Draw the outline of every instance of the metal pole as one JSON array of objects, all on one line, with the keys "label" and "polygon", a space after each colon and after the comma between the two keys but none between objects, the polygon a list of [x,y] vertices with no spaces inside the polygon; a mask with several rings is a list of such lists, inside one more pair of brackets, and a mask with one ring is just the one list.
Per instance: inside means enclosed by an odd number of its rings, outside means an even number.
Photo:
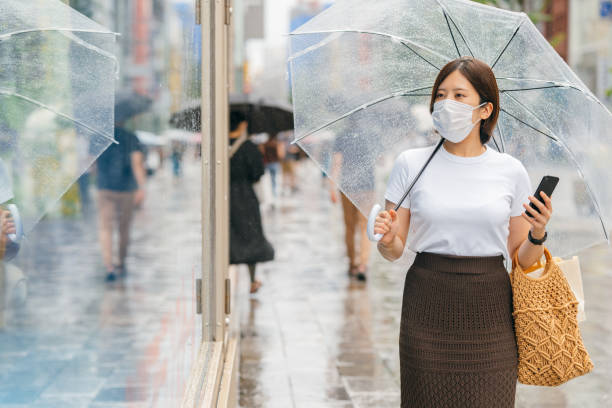
[{"label": "metal pole", "polygon": [[203,341],[223,341],[225,328],[225,281],[228,275],[229,241],[228,176],[228,100],[226,4],[224,0],[203,0],[201,5],[202,19],[202,115],[202,220],[203,242],[202,254],[203,278],[202,308],[203,312]]}]

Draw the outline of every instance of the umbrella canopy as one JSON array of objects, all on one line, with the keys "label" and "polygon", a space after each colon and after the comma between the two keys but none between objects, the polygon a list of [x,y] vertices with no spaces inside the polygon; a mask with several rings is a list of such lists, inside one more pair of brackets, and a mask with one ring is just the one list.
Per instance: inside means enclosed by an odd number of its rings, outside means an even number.
[{"label": "umbrella canopy", "polygon": [[[290,65],[295,119],[295,140],[339,186],[365,215],[380,198],[394,159],[404,149],[433,144],[439,139],[431,133],[431,119],[428,112],[433,83],[441,68],[448,62],[461,56],[473,56],[489,64],[496,76],[501,93],[501,113],[489,147],[518,157],[527,168],[534,186],[544,174],[558,175],[561,179],[554,196],[555,216],[551,219],[548,246],[556,253],[564,255],[608,239],[608,233],[612,220],[612,189],[608,181],[612,178],[612,167],[606,158],[612,145],[612,115],[562,60],[524,13],[516,13],[463,0],[384,0],[376,2],[358,0],[349,2],[338,2],[292,33]],[[340,149],[343,169],[334,169],[333,155]],[[365,179],[372,179],[372,194],[362,194]]]},{"label": "umbrella canopy", "polygon": [[114,82],[117,70],[117,61],[113,54],[115,34],[80,14],[58,0],[27,2],[16,0],[4,0],[0,5],[0,136],[0,161],[5,175],[0,181],[3,185],[0,190],[9,190],[9,195],[2,198],[4,204],[9,199],[20,208],[26,234],[69,187],[113,141]]},{"label": "umbrella canopy", "polygon": [[[231,111],[242,111],[247,117],[249,124],[248,130],[249,134],[265,133],[274,134],[284,131],[293,129],[293,114],[291,106],[277,101],[272,101],[261,98],[257,99],[245,94],[232,94],[229,101]],[[197,132],[201,132],[201,106],[198,101],[189,107],[172,115],[170,121],[174,127],[181,128],[191,131]]]}]

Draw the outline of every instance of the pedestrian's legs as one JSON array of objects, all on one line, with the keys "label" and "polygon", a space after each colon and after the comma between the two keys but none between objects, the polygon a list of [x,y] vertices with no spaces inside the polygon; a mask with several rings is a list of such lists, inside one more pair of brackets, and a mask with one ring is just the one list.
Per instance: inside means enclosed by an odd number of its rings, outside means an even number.
[{"label": "pedestrian's legs", "polygon": [[253,283],[255,282],[256,264],[248,264],[248,268],[250,277],[250,282]]},{"label": "pedestrian's legs", "polygon": [[279,168],[279,163],[277,162],[273,162],[275,163],[270,163],[266,166],[270,173],[272,188],[273,194],[275,198],[277,195],[277,180],[276,180]]},{"label": "pedestrian's legs", "polygon": [[356,228],[355,230],[356,222],[356,208],[348,198],[341,192],[341,197],[343,212],[345,227],[345,241],[347,253],[349,260],[349,273],[355,266],[355,236]]},{"label": "pedestrian's legs", "polygon": [[285,195],[285,192],[288,191],[289,185],[290,184],[289,179],[290,167],[290,163],[288,159],[285,159],[281,162],[282,176],[281,194]]},{"label": "pedestrian's legs", "polygon": [[115,219],[115,204],[112,196],[112,192],[104,190],[100,190],[98,193],[99,221],[98,230],[99,228],[99,237],[104,265],[107,272],[112,272],[113,268],[112,255],[112,244],[113,226]]},{"label": "pedestrian's legs", "polygon": [[133,191],[128,193],[120,193],[119,208],[119,266],[121,267],[125,267],[125,259],[127,255],[130,237],[131,222],[132,222],[134,206],[134,195]]},{"label": "pedestrian's legs", "polygon": [[261,282],[255,279],[256,268],[256,264],[248,264],[249,273],[251,282],[250,293],[255,293],[262,286]]},{"label": "pedestrian's legs", "polygon": [[81,202],[82,207],[81,207],[84,212],[88,211],[90,207],[90,196],[89,194],[90,176],[87,172],[82,175],[77,180]]},{"label": "pedestrian's legs", "polygon": [[367,218],[362,214],[358,211],[357,217],[360,233],[360,243],[359,254],[360,262],[358,270],[362,273],[365,273],[368,265],[370,252],[371,248],[370,242],[368,238],[367,231]]}]

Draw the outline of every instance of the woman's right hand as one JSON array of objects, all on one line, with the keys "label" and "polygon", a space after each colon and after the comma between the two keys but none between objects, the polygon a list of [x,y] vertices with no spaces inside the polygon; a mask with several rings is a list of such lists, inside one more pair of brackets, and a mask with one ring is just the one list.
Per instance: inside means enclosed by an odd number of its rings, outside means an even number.
[{"label": "woman's right hand", "polygon": [[387,211],[383,211],[379,213],[375,220],[374,229],[374,234],[383,234],[383,235],[379,242],[385,245],[391,244],[398,232],[399,224],[397,212],[392,209]]},{"label": "woman's right hand", "polygon": [[16,233],[16,228],[10,212],[11,211],[5,210],[0,208],[0,234],[4,236]]}]

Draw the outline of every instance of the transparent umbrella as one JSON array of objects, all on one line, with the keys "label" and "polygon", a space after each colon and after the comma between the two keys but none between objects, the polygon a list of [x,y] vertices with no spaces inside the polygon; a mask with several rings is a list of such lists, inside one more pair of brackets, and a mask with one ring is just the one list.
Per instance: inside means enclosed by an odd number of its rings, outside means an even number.
[{"label": "transparent umbrella", "polygon": [[439,140],[431,131],[429,104],[433,83],[440,69],[448,62],[461,56],[473,56],[489,64],[495,73],[501,93],[501,113],[490,146],[519,158],[528,170],[534,187],[545,173],[558,176],[561,180],[554,195],[555,214],[551,221],[548,248],[563,256],[607,239],[612,219],[612,165],[608,159],[612,143],[612,115],[562,60],[524,13],[511,12],[465,0],[386,0],[376,1],[340,1],[291,33],[290,69],[295,121],[295,140],[366,216],[375,203],[381,201],[389,172],[395,157],[404,149],[433,144]]},{"label": "transparent umbrella", "polygon": [[113,141],[114,82],[116,77],[117,62],[113,54],[115,35],[57,0],[32,1],[14,0],[3,0],[0,7],[0,204],[19,208],[24,233],[28,233],[70,186]]}]

